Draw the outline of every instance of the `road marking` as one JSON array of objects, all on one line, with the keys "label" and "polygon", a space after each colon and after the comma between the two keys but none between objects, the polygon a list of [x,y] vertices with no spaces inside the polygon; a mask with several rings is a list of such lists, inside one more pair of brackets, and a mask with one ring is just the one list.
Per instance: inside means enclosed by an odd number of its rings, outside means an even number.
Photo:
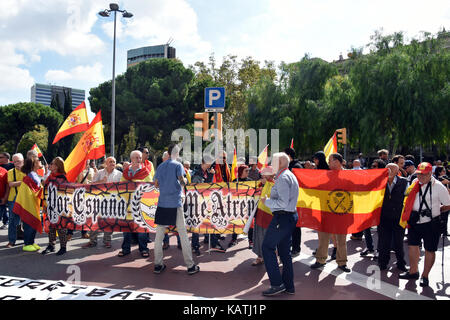
[{"label": "road marking", "polygon": [[[379,279],[379,286],[370,286],[368,285],[373,279],[366,275],[353,271],[349,273],[346,273],[337,268],[337,265],[332,263],[328,263],[324,266],[317,270],[310,270],[313,272],[321,272],[333,275],[340,279],[348,281],[359,286],[395,300],[434,300],[428,297],[424,296],[408,290],[403,290],[398,287],[383,281]],[[299,262],[305,265],[310,266],[313,262],[315,258],[302,253],[298,257],[294,258],[292,262]]]}]

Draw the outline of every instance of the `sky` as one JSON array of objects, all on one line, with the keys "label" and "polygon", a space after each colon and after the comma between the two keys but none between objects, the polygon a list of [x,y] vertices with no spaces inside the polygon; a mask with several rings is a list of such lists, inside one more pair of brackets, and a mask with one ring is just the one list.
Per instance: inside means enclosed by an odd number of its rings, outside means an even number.
[{"label": "sky", "polygon": [[[368,1],[364,0],[317,0],[313,1],[295,0],[124,0],[115,2],[134,15],[130,20],[118,16],[116,54],[116,75],[126,72],[126,50],[146,46],[163,44],[173,38],[172,46],[176,48],[176,54],[186,67],[198,61],[206,62],[212,53],[219,63],[228,54],[236,55],[240,59],[250,56],[262,63],[266,60],[274,61],[277,65],[283,61],[288,63],[298,61],[306,54],[329,61],[337,60],[340,54],[346,55],[352,47],[359,48],[370,42],[370,37],[377,30],[383,29],[384,34],[403,31],[408,39],[419,36],[421,31],[436,33],[443,28],[450,31],[450,0],[415,1],[389,0]],[[0,106],[20,102],[30,102],[30,87],[35,83],[52,84],[86,90],[86,103],[90,89],[112,78],[113,17],[105,18],[98,15],[99,11],[109,8],[109,1],[99,0],[2,0],[0,15]]]}]

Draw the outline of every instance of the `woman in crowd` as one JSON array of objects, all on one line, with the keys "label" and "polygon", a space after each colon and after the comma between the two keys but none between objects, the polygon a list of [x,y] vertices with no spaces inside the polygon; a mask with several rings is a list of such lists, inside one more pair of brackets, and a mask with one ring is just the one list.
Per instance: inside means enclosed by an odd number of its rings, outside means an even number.
[{"label": "woman in crowd", "polygon": [[35,241],[36,230],[41,230],[41,226],[40,215],[39,209],[42,196],[42,181],[37,172],[43,169],[41,162],[36,156],[32,158],[27,158],[21,170],[26,175],[23,179],[23,181],[19,188],[16,202],[13,209],[14,212],[19,215],[23,223],[24,231],[24,244],[23,251],[28,252],[35,252],[41,248],[33,242]]},{"label": "woman in crowd", "polygon": [[[250,170],[248,166],[244,164],[243,164],[238,167],[238,177],[232,181],[235,182],[240,182],[251,181],[251,180],[248,176]],[[253,239],[252,241],[253,235],[253,228],[250,228],[248,234],[249,245],[249,249],[252,249],[253,245]],[[233,232],[231,240],[228,246],[229,248],[237,244],[237,234]]]},{"label": "woman in crowd", "polygon": [[[58,233],[59,238],[60,242],[60,250],[55,255],[61,255],[66,253],[67,243],[67,228],[62,228],[57,230],[54,226],[50,225],[48,235],[49,239],[49,243],[46,249],[41,253],[44,255],[50,252],[54,252],[56,243],[56,234]],[[56,157],[49,165],[50,174],[44,183],[44,187],[47,188],[50,182],[53,181],[57,183],[63,183],[68,182],[65,175],[64,160],[60,157]],[[47,207],[44,207],[44,212],[46,212]],[[43,222],[46,223],[47,221]]]}]

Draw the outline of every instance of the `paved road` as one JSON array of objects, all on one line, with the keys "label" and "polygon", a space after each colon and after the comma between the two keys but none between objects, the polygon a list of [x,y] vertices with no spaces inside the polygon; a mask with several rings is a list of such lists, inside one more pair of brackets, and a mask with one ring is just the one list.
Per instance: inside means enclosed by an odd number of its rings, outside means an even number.
[{"label": "paved road", "polygon": [[[79,270],[81,284],[106,288],[131,290],[178,295],[185,299],[201,297],[205,298],[262,300],[261,292],[269,287],[269,282],[263,266],[254,267],[250,265],[256,256],[248,247],[247,239],[241,238],[238,244],[224,253],[207,253],[208,245],[203,243],[203,236],[200,237],[202,255],[195,258],[201,269],[200,273],[190,277],[186,272],[181,252],[176,246],[176,236],[170,236],[171,247],[164,252],[167,269],[163,274],[157,275],[153,274],[153,242],[149,244],[151,258],[142,258],[139,254],[137,247],[133,247],[131,254],[123,258],[117,257],[122,241],[122,233],[113,233],[113,246],[110,250],[102,247],[100,234],[98,247],[89,249],[80,248],[88,240],[80,239],[80,232],[75,232],[74,239],[68,243],[68,251],[65,255],[58,257],[54,253],[44,256],[38,253],[26,253],[22,251],[22,240],[18,241],[17,246],[13,248],[5,248],[7,241],[7,230],[0,230],[0,275],[35,279],[72,281],[74,266]],[[302,228],[302,254],[294,259],[296,295],[286,295],[276,298],[289,300],[302,299],[361,300],[420,299],[450,299],[450,238],[445,239],[445,270],[441,267],[442,251],[442,239],[436,257],[436,262],[430,275],[430,288],[422,289],[416,281],[398,280],[399,271],[395,267],[395,255],[391,254],[391,262],[388,270],[380,272],[372,258],[362,258],[358,255],[365,247],[364,241],[348,240],[348,265],[353,271],[348,274],[341,272],[334,261],[330,261],[322,270],[311,270],[308,266],[314,262],[312,254],[318,244],[316,231]],[[44,249],[47,243],[46,234],[37,237],[37,243]],[[419,268],[423,269],[423,251]],[[372,230],[376,244],[376,230]],[[223,243],[228,244],[229,234]]]}]

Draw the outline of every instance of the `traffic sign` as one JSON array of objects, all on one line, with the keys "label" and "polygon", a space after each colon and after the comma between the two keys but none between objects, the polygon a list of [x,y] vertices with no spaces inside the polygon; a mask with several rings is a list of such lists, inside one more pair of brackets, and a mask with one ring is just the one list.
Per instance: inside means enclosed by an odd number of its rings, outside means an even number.
[{"label": "traffic sign", "polygon": [[208,87],[210,88],[205,88],[205,94],[204,101],[205,111],[208,112],[223,112],[225,107],[225,88],[223,87]]}]

